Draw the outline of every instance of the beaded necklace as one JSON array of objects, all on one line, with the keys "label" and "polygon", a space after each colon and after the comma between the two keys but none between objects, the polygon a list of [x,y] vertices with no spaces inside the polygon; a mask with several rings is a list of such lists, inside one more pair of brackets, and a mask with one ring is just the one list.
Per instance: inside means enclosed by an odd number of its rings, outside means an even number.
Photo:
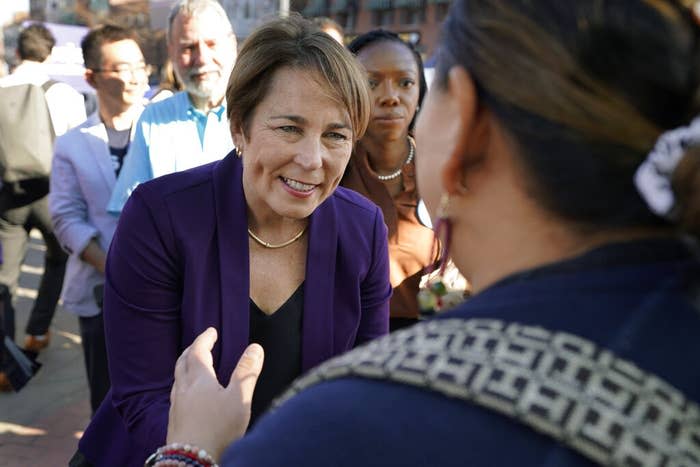
[{"label": "beaded necklace", "polygon": [[386,175],[375,175],[377,179],[383,181],[387,181],[392,180],[400,176],[402,172],[403,166],[409,163],[413,160],[415,152],[414,144],[411,138],[408,138],[409,148],[409,152],[407,157],[403,164],[394,172],[390,174]]}]

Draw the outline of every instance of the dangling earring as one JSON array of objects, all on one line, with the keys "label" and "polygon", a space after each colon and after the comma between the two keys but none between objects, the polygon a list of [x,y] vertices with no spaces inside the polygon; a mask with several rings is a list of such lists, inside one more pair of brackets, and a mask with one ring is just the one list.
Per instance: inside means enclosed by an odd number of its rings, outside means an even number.
[{"label": "dangling earring", "polygon": [[435,234],[434,249],[438,249],[439,255],[437,263],[440,274],[444,273],[445,268],[447,264],[449,256],[449,249],[451,241],[452,225],[448,212],[450,203],[450,196],[447,194],[442,194],[439,207],[438,206],[437,218],[434,230]]},{"label": "dangling earring", "polygon": [[[449,252],[451,240],[452,226],[448,213],[450,199],[449,195],[444,193],[441,198],[440,205],[438,209],[436,222],[434,228],[434,240],[431,251],[438,252],[438,260],[430,266],[427,273],[428,279],[417,295],[420,313],[423,318],[434,314],[448,305],[443,298],[449,293],[444,281],[444,275],[449,259]],[[433,273],[437,270],[436,274]]]}]

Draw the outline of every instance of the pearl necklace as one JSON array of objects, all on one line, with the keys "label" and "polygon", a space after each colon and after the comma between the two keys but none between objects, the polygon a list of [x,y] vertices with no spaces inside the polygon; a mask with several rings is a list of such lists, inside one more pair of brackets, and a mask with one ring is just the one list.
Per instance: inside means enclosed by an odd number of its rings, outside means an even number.
[{"label": "pearl necklace", "polygon": [[264,241],[257,236],[252,232],[250,228],[247,229],[250,237],[259,244],[266,248],[273,249],[277,249],[285,247],[293,243],[301,237],[305,232],[307,227],[305,226],[302,230],[289,240],[279,244],[272,244]]},{"label": "pearl necklace", "polygon": [[387,181],[392,180],[400,176],[402,172],[403,166],[409,163],[413,160],[415,152],[415,148],[412,139],[408,137],[409,146],[409,150],[408,157],[399,169],[392,173],[387,175],[376,175],[376,178],[382,181]]}]

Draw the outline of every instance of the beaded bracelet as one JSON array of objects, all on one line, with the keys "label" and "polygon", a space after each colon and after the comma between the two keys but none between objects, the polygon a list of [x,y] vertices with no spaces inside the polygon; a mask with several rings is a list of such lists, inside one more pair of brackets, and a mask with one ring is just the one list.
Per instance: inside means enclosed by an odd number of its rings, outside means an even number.
[{"label": "beaded bracelet", "polygon": [[177,443],[172,443],[158,448],[146,461],[144,467],[183,467],[187,466],[200,467],[219,467],[212,457],[203,449],[201,449],[194,445]]}]

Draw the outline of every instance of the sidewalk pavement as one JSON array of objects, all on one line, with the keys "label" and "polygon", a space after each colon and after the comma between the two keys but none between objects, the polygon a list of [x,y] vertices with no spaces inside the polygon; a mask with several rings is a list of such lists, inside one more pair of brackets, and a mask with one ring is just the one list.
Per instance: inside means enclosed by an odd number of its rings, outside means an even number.
[{"label": "sidewalk pavement", "polygon": [[[50,346],[41,353],[38,359],[43,365],[35,377],[18,393],[0,393],[0,467],[49,467],[66,466],[76,449],[79,438],[90,419],[90,406],[77,317],[58,307],[52,325]],[[19,284],[20,288],[15,301],[16,317],[16,342],[22,346],[24,339],[24,330],[43,269],[43,254],[44,248],[39,235],[33,232]]]}]

